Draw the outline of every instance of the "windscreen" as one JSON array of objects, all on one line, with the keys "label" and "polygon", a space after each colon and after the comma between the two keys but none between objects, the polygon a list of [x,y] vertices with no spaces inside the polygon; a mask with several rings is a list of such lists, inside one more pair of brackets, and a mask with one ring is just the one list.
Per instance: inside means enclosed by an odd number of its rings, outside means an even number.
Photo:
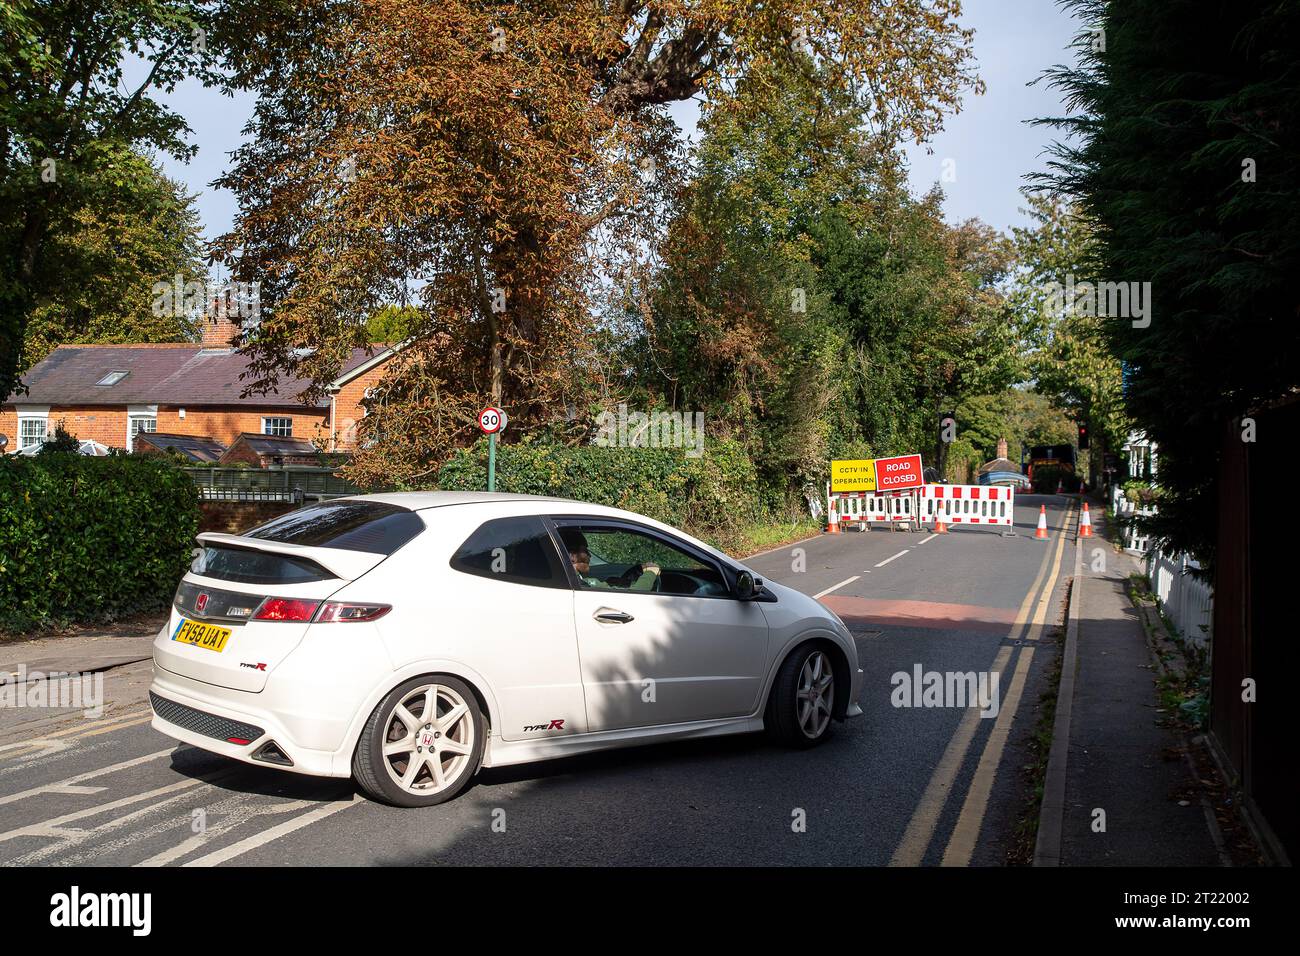
[{"label": "windscreen", "polygon": [[196,558],[190,569],[196,574],[227,581],[252,584],[293,584],[331,579],[335,576],[317,563],[305,559],[267,552],[221,546],[208,545]]},{"label": "windscreen", "polygon": [[242,536],[299,545],[390,555],[422,531],[425,525],[416,513],[396,506],[372,501],[342,500],[309,506],[286,514],[247,532]]}]

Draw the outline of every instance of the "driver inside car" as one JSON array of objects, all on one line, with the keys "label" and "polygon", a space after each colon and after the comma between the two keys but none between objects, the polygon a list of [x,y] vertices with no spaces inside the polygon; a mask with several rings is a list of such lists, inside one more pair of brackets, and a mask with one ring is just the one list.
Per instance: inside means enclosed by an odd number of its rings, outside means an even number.
[{"label": "driver inside car", "polygon": [[628,568],[623,574],[607,580],[602,580],[590,574],[590,552],[585,536],[578,529],[564,528],[559,530],[573,566],[583,584],[593,588],[626,590],[650,592],[655,590],[661,570],[658,565],[651,563],[638,564]]}]

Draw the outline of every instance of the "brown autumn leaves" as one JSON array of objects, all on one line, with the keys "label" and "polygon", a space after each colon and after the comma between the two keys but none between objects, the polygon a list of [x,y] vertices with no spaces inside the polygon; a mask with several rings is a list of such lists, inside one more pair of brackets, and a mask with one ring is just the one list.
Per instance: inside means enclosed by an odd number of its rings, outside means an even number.
[{"label": "brown autumn leaves", "polygon": [[521,425],[539,427],[608,397],[595,347],[602,315],[613,301],[632,311],[676,203],[690,186],[689,166],[666,104],[696,96],[703,109],[744,109],[733,96],[737,79],[778,59],[799,61],[855,97],[865,122],[885,138],[926,138],[975,80],[968,33],[957,26],[958,0],[783,0],[754,9],[748,3],[708,0],[485,4],[456,0],[311,0],[299,15],[261,25],[267,68],[252,75],[260,99],[249,139],[221,184],[237,193],[242,213],[219,249],[238,278],[262,282],[262,325],[250,349],[261,389],[289,371],[327,387],[350,348],[366,343],[366,318],[391,302],[420,310],[412,340],[362,426],[357,478],[419,484],[472,429],[476,411],[487,401],[501,402]]}]

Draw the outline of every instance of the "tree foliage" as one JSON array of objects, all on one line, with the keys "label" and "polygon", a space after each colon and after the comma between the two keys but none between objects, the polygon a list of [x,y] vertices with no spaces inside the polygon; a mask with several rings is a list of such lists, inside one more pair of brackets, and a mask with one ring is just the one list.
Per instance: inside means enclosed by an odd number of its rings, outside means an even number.
[{"label": "tree foliage", "polygon": [[813,74],[778,70],[749,77],[738,89],[751,111],[709,117],[696,160],[697,175],[670,224],[662,268],[655,278],[654,308],[638,343],[642,381],[651,385],[652,399],[686,410],[707,409],[713,431],[744,439],[770,486],[820,483],[830,457],[846,454],[887,454],[934,449],[939,407],[964,395],[1007,387],[1019,374],[1010,326],[999,286],[1010,265],[1010,243],[975,221],[952,227],[943,222],[939,193],[915,199],[906,190],[904,171],[891,143],[857,124],[851,104]]},{"label": "tree foliage", "polygon": [[1137,423],[1160,447],[1160,480],[1166,487],[1155,532],[1169,546],[1212,559],[1216,524],[1218,439],[1227,424],[1295,392],[1298,381],[1294,361],[1300,334],[1295,276],[1300,273],[1300,189],[1300,79],[1295,52],[1300,41],[1300,5],[1263,0],[1208,5],[1190,0],[1074,0],[1069,5],[1083,22],[1102,32],[1080,34],[1075,65],[1054,70],[1048,78],[1067,95],[1071,115],[1052,119],[1069,137],[1057,147],[1053,171],[1042,183],[1076,198],[1098,227],[1100,272],[1113,280],[1151,281],[1153,298],[1149,326],[1114,320],[1106,326],[1111,349],[1129,368],[1127,406]]},{"label": "tree foliage", "polygon": [[68,271],[60,253],[70,243],[89,242],[94,220],[108,230],[125,194],[138,187],[142,176],[135,150],[160,150],[181,159],[192,155],[186,122],[156,98],[188,75],[214,80],[218,73],[206,45],[219,4],[200,0],[103,0],[90,4],[69,0],[15,0],[0,7],[0,204],[6,212],[0,223],[0,401],[18,388],[18,372],[31,363],[24,353],[27,326],[35,310],[60,297],[80,275]]},{"label": "tree foliage", "polygon": [[[224,245],[238,277],[262,281],[263,322],[250,351],[263,389],[286,370],[324,384],[332,379],[350,347],[364,343],[366,317],[387,304],[416,305],[424,315],[402,381],[393,380],[384,412],[366,423],[369,454],[405,459],[411,449],[393,447],[385,437],[404,433],[382,420],[390,412],[408,426],[464,441],[474,426],[469,411],[487,400],[502,402],[521,425],[551,422],[603,392],[593,316],[643,282],[671,199],[683,180],[683,159],[667,103],[698,96],[707,112],[742,112],[749,107],[736,93],[744,79],[772,62],[809,61],[884,135],[925,137],[974,80],[968,32],[955,25],[956,0],[788,0],[759,7],[722,0],[487,4],[462,0],[314,0],[305,4],[237,7],[246,54],[236,79],[260,93],[251,136],[222,183],[240,196],[241,215]],[[446,455],[447,444],[421,450]]]},{"label": "tree foliage", "polygon": [[1128,320],[1103,316],[1086,295],[1070,300],[1066,290],[1094,288],[1105,278],[1096,223],[1074,203],[1043,193],[1027,194],[1030,226],[1013,229],[1017,268],[1010,295],[1027,358],[1026,369],[1037,389],[1078,422],[1089,425],[1096,443],[1089,458],[1096,483],[1099,463],[1107,450],[1118,449],[1128,436],[1130,422],[1124,410],[1121,363],[1111,350],[1106,335],[1107,324]]},{"label": "tree foliage", "polygon": [[156,309],[153,288],[155,283],[203,281],[207,273],[201,259],[198,218],[192,198],[148,160],[128,151],[120,158],[120,184],[98,202],[79,209],[68,224],[49,239],[46,254],[57,265],[61,280],[36,299],[25,332],[24,362],[35,365],[57,345],[68,343],[121,343],[184,341],[198,336],[192,317],[177,308]]}]

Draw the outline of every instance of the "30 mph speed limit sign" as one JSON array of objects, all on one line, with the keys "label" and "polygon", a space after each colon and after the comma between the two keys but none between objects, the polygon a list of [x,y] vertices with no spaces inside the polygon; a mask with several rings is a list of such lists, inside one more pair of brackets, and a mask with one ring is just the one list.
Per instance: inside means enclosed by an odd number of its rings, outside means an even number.
[{"label": "30 mph speed limit sign", "polygon": [[508,420],[506,413],[498,407],[488,407],[481,411],[478,417],[479,426],[484,433],[490,435],[498,433],[504,430]]}]

